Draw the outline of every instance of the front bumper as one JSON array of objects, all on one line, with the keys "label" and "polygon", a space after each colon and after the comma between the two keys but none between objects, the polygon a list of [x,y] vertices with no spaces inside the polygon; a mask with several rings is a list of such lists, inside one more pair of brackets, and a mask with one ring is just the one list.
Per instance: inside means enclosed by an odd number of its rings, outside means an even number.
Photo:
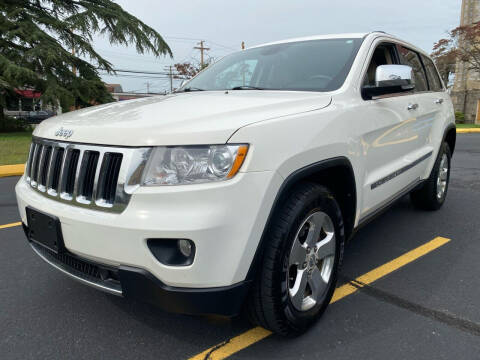
[{"label": "front bumper", "polygon": [[56,254],[29,239],[27,226],[23,224],[24,231],[34,252],[49,264],[75,280],[111,294],[151,303],[169,312],[192,314],[216,314],[226,316],[235,316],[241,311],[242,305],[250,285],[250,281],[241,282],[231,286],[203,289],[179,288],[166,285],[145,270],[128,266],[113,267],[88,261],[68,252]]},{"label": "front bumper", "polygon": [[[28,206],[59,218],[65,246],[70,253],[88,261],[116,268],[131,267],[144,270],[167,287],[200,289],[232,286],[245,280],[276,194],[282,182],[281,177],[274,172],[239,173],[233,180],[218,183],[177,186],[141,187],[133,194],[127,207],[122,213],[117,214],[76,207],[48,198],[31,189],[22,178],[15,188],[22,222],[28,225],[25,208]],[[188,266],[168,266],[159,262],[150,251],[147,245],[147,239],[183,239],[195,241],[196,251],[194,262]]]}]

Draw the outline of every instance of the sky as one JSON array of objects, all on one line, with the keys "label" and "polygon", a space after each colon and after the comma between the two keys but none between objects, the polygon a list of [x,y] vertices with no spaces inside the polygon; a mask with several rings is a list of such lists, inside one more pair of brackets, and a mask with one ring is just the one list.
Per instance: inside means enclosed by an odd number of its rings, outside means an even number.
[{"label": "sky", "polygon": [[[123,8],[160,33],[172,49],[174,57],[162,57],[156,58],[150,54],[137,54],[134,47],[111,46],[106,38],[98,36],[94,40],[95,49],[118,69],[153,72],[164,72],[167,67],[176,63],[190,61],[198,62],[200,57],[199,50],[193,49],[200,40],[204,40],[206,46],[212,49],[206,53],[210,58],[217,59],[240,49],[243,40],[247,47],[278,40],[311,35],[356,32],[385,31],[411,43],[429,52],[436,41],[445,37],[447,31],[459,25],[461,0],[318,0],[314,1],[272,0],[244,0],[240,1],[214,0],[161,1],[157,0],[117,0]],[[120,83],[124,91],[147,92],[147,86],[150,92],[162,92],[170,88],[169,78],[164,75],[141,74],[137,75],[125,73],[121,76],[101,76],[106,83]]]}]

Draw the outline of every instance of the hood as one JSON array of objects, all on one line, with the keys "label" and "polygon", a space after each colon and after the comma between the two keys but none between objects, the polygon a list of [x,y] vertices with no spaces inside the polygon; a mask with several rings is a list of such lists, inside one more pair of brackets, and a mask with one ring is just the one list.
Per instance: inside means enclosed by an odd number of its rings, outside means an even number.
[{"label": "hood", "polygon": [[45,120],[34,131],[35,136],[52,139],[95,144],[133,146],[178,145],[213,144],[225,143],[236,130],[253,123],[275,118],[324,108],[330,104],[331,96],[326,93],[274,91],[239,90],[226,92],[225,91],[182,93],[165,96],[156,96],[101,105],[67,113]]}]

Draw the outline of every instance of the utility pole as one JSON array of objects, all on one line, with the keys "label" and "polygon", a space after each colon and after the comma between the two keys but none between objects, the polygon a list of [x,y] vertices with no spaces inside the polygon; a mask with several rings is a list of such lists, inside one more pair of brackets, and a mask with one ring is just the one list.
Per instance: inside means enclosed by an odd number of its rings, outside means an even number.
[{"label": "utility pole", "polygon": [[170,80],[170,93],[173,93],[173,66],[171,65],[167,66],[165,66],[165,70],[168,71],[168,75]]},{"label": "utility pole", "polygon": [[204,65],[204,51],[207,51],[211,49],[209,48],[204,47],[204,42],[203,40],[198,43],[201,46],[194,47],[194,49],[196,49],[200,50],[201,58],[201,69],[203,69]]},{"label": "utility pole", "polygon": [[147,85],[147,95],[149,92],[150,84],[151,83],[147,81],[145,84]]}]

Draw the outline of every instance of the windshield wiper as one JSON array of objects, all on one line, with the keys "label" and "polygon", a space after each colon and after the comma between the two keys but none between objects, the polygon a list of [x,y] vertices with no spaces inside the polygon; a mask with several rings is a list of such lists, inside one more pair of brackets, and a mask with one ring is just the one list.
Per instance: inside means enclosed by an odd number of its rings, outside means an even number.
[{"label": "windshield wiper", "polygon": [[193,87],[187,87],[182,90],[178,91],[175,92],[184,92],[201,91],[205,91],[204,89]]},{"label": "windshield wiper", "polygon": [[237,86],[230,89],[231,90],[265,90],[265,88],[263,88],[252,86],[242,85],[244,86]]}]

